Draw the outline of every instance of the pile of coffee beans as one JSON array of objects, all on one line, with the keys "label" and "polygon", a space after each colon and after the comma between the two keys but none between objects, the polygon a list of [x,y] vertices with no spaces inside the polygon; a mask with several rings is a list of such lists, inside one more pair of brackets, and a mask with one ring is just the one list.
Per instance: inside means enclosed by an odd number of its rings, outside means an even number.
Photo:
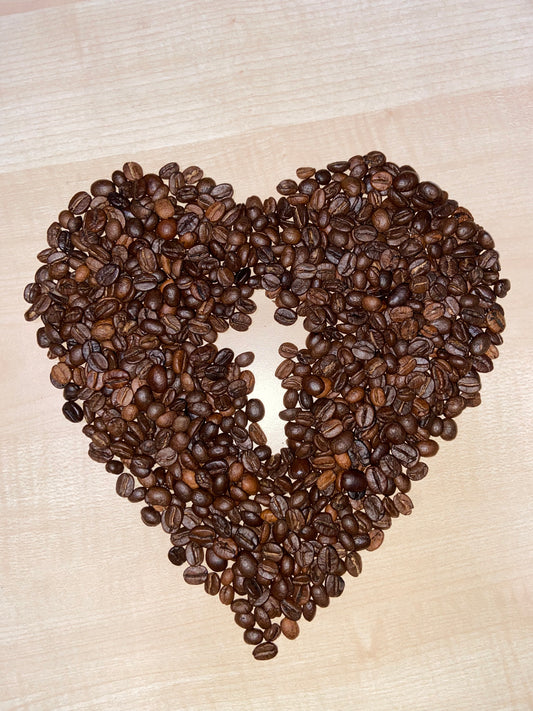
[{"label": "pile of coffee beans", "polygon": [[[256,660],[276,656],[278,637],[297,638],[301,619],[309,621],[344,590],[344,574],[360,575],[362,550],[377,550],[393,518],[411,513],[410,484],[427,476],[426,458],[438,453],[437,437],[451,441],[456,435],[455,419],[464,408],[480,404],[480,374],[492,371],[505,324],[503,311],[496,299],[506,295],[510,282],[499,277],[499,258],[490,235],[437,184],[421,180],[411,165],[398,166],[376,151],[329,164],[326,169],[301,168],[277,186],[280,199],[249,197],[244,204],[234,202],[232,186],[204,176],[201,169],[169,163],[154,175],[133,161],[74,196],[47,231],[48,247],[37,256],[42,265],[25,291],[27,320],[42,319],[36,340],[52,360],[51,381],[64,395],[63,413],[72,423],[84,420],[90,457],[116,476],[117,494],[141,505],[140,516],[147,526],[161,525],[171,538],[170,562],[184,567],[183,578],[229,605]],[[286,447],[272,453],[260,424],[265,406],[254,396],[253,354],[216,348],[217,335],[230,328],[246,332],[256,308],[252,295],[261,288],[276,305],[275,320],[289,326],[301,318],[308,335],[303,350],[289,342],[279,345],[281,361],[275,372],[285,391],[280,419],[285,423]]]}]

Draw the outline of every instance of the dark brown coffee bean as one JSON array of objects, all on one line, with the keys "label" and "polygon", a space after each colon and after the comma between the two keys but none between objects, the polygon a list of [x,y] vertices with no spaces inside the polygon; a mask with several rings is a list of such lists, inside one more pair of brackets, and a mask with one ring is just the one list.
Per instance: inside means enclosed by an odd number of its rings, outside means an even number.
[{"label": "dark brown coffee bean", "polygon": [[380,499],[375,495],[371,495],[366,497],[364,505],[365,507],[365,511],[369,517],[373,522],[379,521],[383,516],[385,512],[383,505]]},{"label": "dark brown coffee bean", "polygon": [[64,403],[62,409],[63,413],[66,419],[74,423],[82,421],[84,416],[83,411],[77,403],[73,401],[68,401]]},{"label": "dark brown coffee bean", "polygon": [[97,373],[101,373],[105,372],[108,368],[109,364],[107,359],[102,353],[98,352],[93,352],[88,355],[87,359],[87,363],[88,367]]},{"label": "dark brown coffee bean", "polygon": [[443,439],[448,441],[452,440],[456,437],[457,433],[457,426],[453,419],[445,418],[442,422],[442,430],[440,435]]},{"label": "dark brown coffee bean", "polygon": [[170,549],[168,553],[168,557],[171,563],[178,566],[182,565],[186,561],[185,551],[182,547],[178,546],[174,546],[174,547]]},{"label": "dark brown coffee bean", "polygon": [[238,547],[234,540],[230,538],[217,538],[213,544],[213,552],[221,559],[225,560],[229,560],[236,557],[238,553]]},{"label": "dark brown coffee bean", "polygon": [[364,473],[359,470],[349,469],[344,471],[341,478],[341,485],[344,490],[350,493],[353,492],[361,492],[365,491],[367,484],[367,480]]},{"label": "dark brown coffee bean", "polygon": [[339,435],[332,440],[331,444],[331,448],[334,454],[340,455],[348,451],[351,447],[353,443],[353,433],[345,431]]},{"label": "dark brown coffee bean", "polygon": [[250,422],[257,422],[263,418],[265,414],[265,409],[263,404],[260,400],[253,398],[248,401],[246,405],[246,416]]},{"label": "dark brown coffee bean", "polygon": [[71,199],[69,203],[69,209],[73,214],[77,215],[86,212],[89,207],[91,203],[91,196],[86,192],[82,191],[75,194]]},{"label": "dark brown coffee bean", "polygon": [[315,604],[321,607],[325,607],[329,606],[329,597],[325,589],[322,585],[315,584],[311,586],[311,595]]},{"label": "dark brown coffee bean", "polygon": [[375,413],[374,409],[371,405],[367,404],[362,404],[358,406],[355,412],[355,420],[358,427],[362,429],[366,429],[372,425],[375,419]]},{"label": "dark brown coffee bean", "polygon": [[147,382],[151,389],[155,392],[161,393],[166,389],[167,385],[167,379],[166,370],[162,366],[158,365],[153,365],[150,369],[147,375]]},{"label": "dark brown coffee bean", "polygon": [[406,471],[408,477],[413,481],[417,481],[423,478],[427,475],[428,471],[428,467],[426,463],[422,462],[418,462],[406,468],[408,469]]},{"label": "dark brown coffee bean", "polygon": [[360,556],[356,551],[352,551],[347,554],[346,559],[346,570],[351,576],[356,577],[361,573],[362,567],[362,561]]},{"label": "dark brown coffee bean", "polygon": [[110,263],[101,267],[97,272],[95,276],[96,280],[100,285],[105,287],[109,286],[115,282],[118,278],[120,274],[120,268],[115,264]]},{"label": "dark brown coffee bean", "polygon": [[407,494],[399,492],[394,497],[394,503],[399,513],[404,515],[408,515],[412,512],[413,506],[412,502],[410,498]]},{"label": "dark brown coffee bean", "polygon": [[212,572],[207,575],[204,585],[204,588],[207,594],[214,596],[218,594],[220,589],[220,579],[216,572]]},{"label": "dark brown coffee bean", "polygon": [[150,506],[146,506],[141,509],[141,517],[143,522],[148,526],[155,526],[159,524],[161,519],[160,513]]},{"label": "dark brown coffee bean", "polygon": [[283,618],[280,625],[281,631],[285,637],[292,640],[297,638],[299,634],[299,626],[297,622],[288,618]]},{"label": "dark brown coffee bean", "polygon": [[252,363],[254,359],[254,355],[251,351],[247,351],[240,354],[236,357],[235,362],[241,367],[247,367]]},{"label": "dark brown coffee bean", "polygon": [[249,613],[237,613],[234,618],[237,625],[242,628],[248,630],[253,628],[255,623],[255,618],[253,614]]},{"label": "dark brown coffee bean", "polygon": [[254,646],[260,644],[263,640],[263,633],[260,629],[256,628],[250,628],[246,629],[243,635],[243,638],[246,643]]},{"label": "dark brown coffee bean", "polygon": [[341,434],[343,430],[343,426],[341,421],[336,419],[332,419],[325,422],[320,426],[320,431],[323,436],[327,439],[333,439],[337,437]]},{"label": "dark brown coffee bean", "polygon": [[264,639],[268,642],[272,642],[279,638],[281,634],[281,630],[280,625],[276,623],[272,623],[265,627],[264,633]]},{"label": "dark brown coffee bean", "polygon": [[208,575],[207,569],[202,565],[194,565],[186,568],[183,573],[183,577],[185,581],[189,584],[193,585],[197,585],[205,583]]},{"label": "dark brown coffee bean", "polygon": [[116,491],[119,496],[127,498],[131,495],[134,489],[134,478],[128,473],[124,472],[117,478],[116,485]]},{"label": "dark brown coffee bean", "polygon": [[421,456],[425,457],[434,456],[438,451],[439,447],[438,443],[433,440],[424,440],[417,442],[416,446]]},{"label": "dark brown coffee bean", "polygon": [[275,320],[279,323],[283,325],[290,325],[296,322],[297,318],[296,314],[293,310],[286,308],[282,307],[275,310],[274,316]]},{"label": "dark brown coffee bean", "polygon": [[256,647],[253,651],[253,655],[255,659],[260,660],[267,660],[271,659],[276,656],[278,652],[278,648],[274,643],[270,642],[263,642]]},{"label": "dark brown coffee bean", "polygon": [[298,352],[298,347],[294,344],[286,342],[280,345],[278,349],[279,355],[284,358],[291,358],[295,357]]},{"label": "dark brown coffee bean", "polygon": [[325,579],[325,586],[326,592],[329,597],[339,597],[342,593],[344,589],[345,585],[344,581],[342,577],[338,575],[328,574]]},{"label": "dark brown coffee bean", "polygon": [[115,186],[112,181],[105,179],[101,179],[94,182],[91,186],[90,190],[93,196],[100,196],[107,197],[110,193],[115,191]]},{"label": "dark brown coffee bean", "polygon": [[229,325],[233,328],[238,331],[246,331],[252,323],[252,319],[247,314],[239,312],[235,312],[229,319]]},{"label": "dark brown coffee bean", "polygon": [[251,554],[246,552],[241,552],[236,560],[236,565],[240,573],[246,578],[253,578],[257,571],[257,561]]}]

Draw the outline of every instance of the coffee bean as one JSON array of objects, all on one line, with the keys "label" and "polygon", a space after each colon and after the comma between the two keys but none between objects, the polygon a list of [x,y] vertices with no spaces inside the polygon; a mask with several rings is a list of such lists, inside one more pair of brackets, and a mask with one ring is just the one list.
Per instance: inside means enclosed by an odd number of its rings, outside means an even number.
[{"label": "coffee bean", "polygon": [[235,362],[241,367],[246,367],[252,363],[254,359],[254,354],[249,351],[240,354],[236,357]]},{"label": "coffee bean", "polygon": [[83,411],[77,403],[73,401],[66,401],[62,408],[63,413],[66,419],[74,423],[83,421],[84,416]]},{"label": "coffee bean", "polygon": [[63,390],[63,396],[65,400],[76,400],[80,391],[80,387],[74,383],[67,383]]},{"label": "coffee bean", "polygon": [[346,570],[351,576],[356,577],[361,573],[362,567],[362,561],[360,556],[356,551],[352,551],[347,554],[346,559]]},{"label": "coffee bean", "polygon": [[75,215],[81,214],[87,211],[91,203],[91,196],[86,192],[82,191],[75,194],[71,199],[69,203],[69,210]]},{"label": "coffee bean", "polygon": [[290,325],[296,322],[297,318],[296,314],[293,310],[286,308],[282,307],[275,310],[274,319],[279,323],[283,325]]},{"label": "coffee bean", "polygon": [[370,543],[367,548],[368,552],[369,551],[377,550],[381,545],[383,541],[384,537],[383,531],[379,529],[372,529],[369,533],[370,539]]},{"label": "coffee bean", "polygon": [[271,659],[276,656],[278,652],[278,648],[274,643],[270,642],[263,642],[253,649],[253,655],[255,659],[260,660],[267,660]]},{"label": "coffee bean", "polygon": [[324,381],[319,377],[310,375],[305,377],[302,382],[302,386],[305,392],[313,396],[319,396],[324,389]]},{"label": "coffee bean", "polygon": [[281,631],[286,638],[293,640],[297,638],[299,634],[299,626],[297,622],[288,618],[283,618],[280,625]]},{"label": "coffee bean", "polygon": [[264,418],[265,413],[265,409],[263,404],[259,399],[253,398],[248,401],[246,407],[246,416],[250,422],[256,422]]},{"label": "coffee bean", "polygon": [[208,574],[204,583],[204,588],[207,594],[213,596],[218,595],[220,588],[220,577],[214,572],[208,573]]},{"label": "coffee bean", "polygon": [[284,358],[293,358],[297,355],[298,351],[298,347],[294,344],[286,342],[280,345],[278,351],[280,356]]},{"label": "coffee bean", "polygon": [[158,393],[162,392],[166,389],[167,385],[167,377],[165,368],[159,365],[153,365],[150,369],[147,375],[147,382],[153,391]]},{"label": "coffee bean", "polygon": [[432,440],[424,440],[417,442],[416,446],[421,456],[425,457],[434,456],[438,451],[439,447],[438,443]]},{"label": "coffee bean", "polygon": [[141,517],[143,522],[148,526],[155,526],[159,524],[161,519],[160,513],[150,506],[147,506],[141,509]]},{"label": "coffee bean", "polygon": [[255,618],[253,614],[249,613],[237,613],[234,618],[237,625],[244,629],[252,629],[255,623]]},{"label": "coffee bean", "polygon": [[344,581],[342,577],[338,575],[328,574],[325,579],[325,586],[326,592],[329,597],[339,597],[342,593],[344,589],[345,585]]},{"label": "coffee bean", "polygon": [[258,568],[256,559],[249,553],[243,552],[239,554],[236,560],[236,565],[240,573],[246,578],[253,578],[256,573]]},{"label": "coffee bean", "polygon": [[257,645],[262,642],[263,638],[263,633],[260,629],[256,628],[250,628],[245,630],[243,637],[245,643],[252,645]]},{"label": "coffee bean", "polygon": [[124,469],[123,463],[117,460],[110,460],[106,462],[106,471],[113,474],[118,475],[122,473]]},{"label": "coffee bean", "polygon": [[427,475],[428,471],[428,467],[426,463],[422,462],[417,462],[417,463],[406,468],[406,473],[409,478],[413,481],[417,481],[423,478]]},{"label": "coffee bean", "polygon": [[239,549],[236,543],[230,538],[219,537],[213,544],[213,551],[216,556],[221,559],[226,560],[230,560],[237,556]]},{"label": "coffee bean", "polygon": [[186,583],[193,585],[197,585],[205,583],[208,575],[207,569],[202,565],[194,565],[186,568],[183,573],[183,577]]},{"label": "coffee bean", "polygon": [[442,430],[440,435],[443,439],[448,441],[452,440],[456,437],[457,433],[457,426],[453,419],[445,418],[442,422]]},{"label": "coffee bean", "polygon": [[168,557],[171,563],[178,566],[182,565],[186,561],[185,550],[181,547],[175,546],[168,551]]},{"label": "coffee bean", "polygon": [[89,368],[97,373],[101,373],[105,372],[108,368],[109,364],[107,359],[102,353],[98,352],[93,352],[88,355],[87,360],[87,365]]},{"label": "coffee bean", "polygon": [[327,439],[333,439],[337,437],[341,434],[343,430],[343,426],[341,421],[337,419],[333,419],[325,422],[320,425],[320,431],[323,436]]},{"label": "coffee bean", "polygon": [[394,503],[397,509],[400,513],[404,515],[408,515],[412,512],[413,506],[412,502],[409,496],[404,493],[398,492],[394,497]]},{"label": "coffee bean", "polygon": [[329,597],[324,587],[318,584],[311,585],[311,595],[315,604],[321,607],[325,607],[329,606]]},{"label": "coffee bean", "polygon": [[127,498],[132,494],[134,487],[134,478],[129,473],[123,472],[118,478],[116,484],[116,491],[119,496]]}]

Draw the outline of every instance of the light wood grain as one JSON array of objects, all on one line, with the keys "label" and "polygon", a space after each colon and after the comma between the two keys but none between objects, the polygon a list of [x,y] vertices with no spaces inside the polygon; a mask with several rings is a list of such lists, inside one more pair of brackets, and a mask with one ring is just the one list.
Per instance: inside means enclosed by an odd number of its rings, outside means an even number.
[{"label": "light wood grain", "polygon": [[[533,706],[531,505],[532,323],[530,310],[532,257],[531,222],[532,11],[530,2],[493,0],[482,3],[360,0],[183,3],[97,0],[0,3],[3,70],[0,74],[0,284],[1,409],[0,414],[0,614],[0,705],[2,709],[84,710],[111,709],[392,709],[525,710]],[[24,324],[22,290],[36,269],[35,254],[45,246],[46,228],[73,193],[134,158],[150,171],[170,160],[199,165],[217,180],[233,182],[239,200],[253,193],[266,196],[300,164],[317,166],[378,147],[393,161],[415,165],[423,178],[437,181],[493,234],[513,290],[504,303],[509,324],[495,371],[483,378],[483,405],[459,417],[459,436],[430,461],[430,476],[413,487],[414,515],[395,522],[380,551],[365,555],[362,577],[348,580],[344,595],[303,628],[299,640],[281,642],[279,657],[265,664],[254,662],[228,609],[182,581],[181,572],[166,562],[167,535],[141,526],[137,508],[115,496],[113,478],[88,458],[81,428],[61,418],[61,395],[49,385],[50,363],[35,344],[35,325]],[[272,376],[278,338],[304,339],[301,330],[272,329],[271,306],[258,296],[260,310],[248,335],[223,341],[243,351],[250,342],[258,353],[257,389],[268,405],[265,429],[279,447],[281,389]]]}]

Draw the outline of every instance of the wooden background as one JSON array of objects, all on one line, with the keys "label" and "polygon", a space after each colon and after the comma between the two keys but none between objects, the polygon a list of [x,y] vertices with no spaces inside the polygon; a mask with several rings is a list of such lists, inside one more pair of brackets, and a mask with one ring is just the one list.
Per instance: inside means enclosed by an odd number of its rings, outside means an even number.
[{"label": "wooden background", "polygon": [[[521,710],[532,708],[533,664],[531,587],[532,477],[532,290],[532,6],[530,0],[291,0],[136,1],[6,0],[0,3],[0,218],[0,321],[2,409],[0,413],[0,705],[2,709],[76,710],[389,709]],[[438,182],[493,234],[513,290],[504,303],[509,326],[495,371],[484,378],[482,406],[459,417],[459,436],[430,461],[430,476],[413,487],[414,515],[396,521],[379,552],[364,555],[364,572],[292,642],[281,640],[277,659],[255,663],[228,609],[186,583],[166,558],[167,536],[140,524],[138,507],[116,497],[113,477],[87,458],[87,439],[61,416],[61,393],[49,385],[50,363],[35,344],[36,325],[23,322],[22,288],[33,276],[48,226],[73,193],[134,159],[152,172],[169,160],[200,165],[209,176],[235,184],[237,198],[274,194],[275,185],[301,165],[319,166],[378,148],[395,162],[413,164],[423,178]],[[269,411],[265,427],[275,446],[280,444],[281,391],[273,377],[277,340],[289,339],[289,331],[271,326],[272,307],[266,305],[247,336],[233,342],[243,351],[249,342],[262,353],[255,374]],[[294,327],[290,339],[303,337]]]}]

